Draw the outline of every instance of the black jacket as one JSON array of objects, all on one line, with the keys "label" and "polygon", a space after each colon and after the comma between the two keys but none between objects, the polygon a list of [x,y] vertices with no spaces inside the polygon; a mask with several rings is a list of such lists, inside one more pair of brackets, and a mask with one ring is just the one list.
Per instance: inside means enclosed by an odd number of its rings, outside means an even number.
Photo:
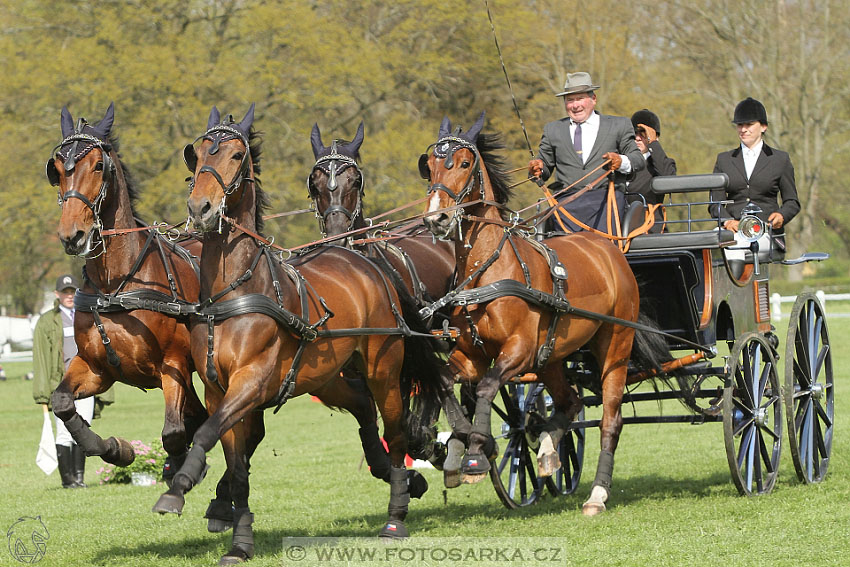
[{"label": "black jacket", "polygon": [[[730,205],[714,205],[709,208],[712,217],[740,219],[742,211],[749,202],[753,202],[764,211],[758,216],[765,222],[773,212],[781,212],[786,225],[800,210],[800,204],[797,193],[793,166],[787,153],[770,147],[763,143],[762,151],[757,160],[749,180],[747,180],[741,147],[719,154],[714,168],[715,173],[726,173],[729,178],[729,185],[725,194],[720,190],[711,191],[711,199],[717,201],[729,199],[735,202]],[[777,196],[781,197],[781,207],[778,202]]]}]

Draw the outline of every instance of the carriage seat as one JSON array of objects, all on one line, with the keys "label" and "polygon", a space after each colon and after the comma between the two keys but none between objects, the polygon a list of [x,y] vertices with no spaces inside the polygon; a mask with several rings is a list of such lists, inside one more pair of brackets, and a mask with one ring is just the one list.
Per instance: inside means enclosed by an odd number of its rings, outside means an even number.
[{"label": "carriage seat", "polygon": [[688,232],[677,232],[639,235],[631,240],[629,251],[652,251],[676,249],[711,249],[734,244],[735,240],[733,231],[724,230],[704,230]]}]

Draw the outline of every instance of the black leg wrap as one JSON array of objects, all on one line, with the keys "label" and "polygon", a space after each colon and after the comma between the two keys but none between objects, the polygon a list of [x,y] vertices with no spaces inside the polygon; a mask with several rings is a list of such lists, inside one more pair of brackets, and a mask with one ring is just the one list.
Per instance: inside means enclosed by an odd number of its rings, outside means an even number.
[{"label": "black leg wrap", "polygon": [[396,519],[403,520],[407,515],[410,498],[408,472],[404,467],[391,467],[390,478],[390,483],[391,491],[388,511],[390,519]]},{"label": "black leg wrap", "polygon": [[170,455],[167,457],[163,466],[162,475],[163,479],[170,488],[174,476],[180,469],[185,461],[187,453],[187,451],[179,455]]},{"label": "black leg wrap", "polygon": [[376,423],[372,423],[359,429],[359,433],[367,464],[369,465],[372,476],[385,481],[389,481],[391,464],[388,454],[380,440],[377,425]]},{"label": "black leg wrap", "polygon": [[224,532],[230,529],[234,522],[234,508],[232,504],[229,500],[215,499],[211,500],[203,518],[208,519],[208,531],[212,533],[219,533]]},{"label": "black leg wrap", "polygon": [[469,432],[471,428],[471,424],[464,414],[462,409],[453,394],[444,398],[444,411],[447,420],[454,434],[465,437]]},{"label": "black leg wrap", "polygon": [[[482,447],[482,452],[488,458],[492,457],[496,451],[496,445],[490,431],[491,425],[491,407],[492,405],[490,401],[479,397],[476,402],[475,414],[471,433],[475,433],[484,437],[485,441]],[[490,470],[488,465],[487,470]]]},{"label": "black leg wrap", "polygon": [[614,457],[613,453],[606,451],[601,451],[599,456],[595,480],[592,486],[601,486],[610,492],[611,487],[614,462]]},{"label": "black leg wrap", "polygon": [[390,474],[390,483],[391,489],[390,500],[388,508],[389,515],[389,519],[382,529],[379,535],[380,537],[394,539],[405,538],[409,535],[406,527],[403,522],[407,514],[410,496],[407,470],[403,467],[392,467]]},{"label": "black leg wrap", "polygon": [[78,445],[83,449],[87,456],[98,456],[105,455],[111,448],[115,451],[116,447],[108,447],[106,442],[100,436],[93,432],[85,421],[78,413],[74,412],[72,416],[64,422],[66,428]]},{"label": "black leg wrap", "polygon": [[184,492],[188,492],[192,487],[200,482],[205,474],[207,468],[206,463],[205,451],[200,445],[196,444],[187,452],[183,466],[180,469],[174,476],[173,484],[180,486]]},{"label": "black leg wrap", "polygon": [[234,512],[233,534],[231,550],[221,558],[218,565],[227,565],[240,563],[254,556],[254,540],[252,526],[254,519],[254,515],[250,512],[248,508],[237,508]]}]

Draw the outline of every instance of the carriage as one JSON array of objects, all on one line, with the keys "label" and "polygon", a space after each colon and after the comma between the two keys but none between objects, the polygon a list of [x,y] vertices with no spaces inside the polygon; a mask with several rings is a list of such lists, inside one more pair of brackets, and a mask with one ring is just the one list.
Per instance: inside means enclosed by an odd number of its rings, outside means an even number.
[{"label": "carriage", "polygon": [[[668,221],[669,232],[639,235],[631,240],[626,258],[640,285],[641,309],[658,323],[671,350],[677,352],[681,372],[692,375],[690,396],[674,388],[625,392],[622,402],[647,410],[647,415],[623,416],[623,424],[722,422],[726,453],[734,486],[744,495],[769,493],[776,483],[784,427],[797,476],[803,483],[818,483],[826,476],[831,450],[834,404],[830,342],[823,308],[813,293],[801,293],[795,301],[783,349],[771,320],[769,297],[769,270],[775,266],[827,259],[827,253],[807,253],[794,260],[781,260],[747,249],[742,260],[732,259],[730,250],[741,248],[730,231],[718,229],[718,219],[697,218],[711,204],[690,195],[726,187],[725,173],[654,178],[652,187],[655,194],[689,194],[688,203],[667,205],[668,210],[683,208],[682,221]],[[537,477],[534,458],[542,429],[552,409],[552,399],[534,374],[517,377],[500,390],[499,403],[494,405],[494,434],[502,439],[501,452],[489,475],[500,499],[508,509],[534,504],[546,490],[555,496],[574,493],[582,474],[586,429],[600,425],[598,419],[585,419],[584,408],[601,405],[600,393],[591,391],[599,370],[586,349],[580,349],[565,362],[567,374],[580,393],[583,407],[558,446],[562,468],[546,480]],[[658,412],[661,400],[682,400],[681,414]],[[630,218],[644,218],[639,202],[624,214],[627,226]],[[728,355],[718,357],[718,344],[728,347]],[[749,229],[761,230],[756,216]],[[784,356],[784,375],[777,362]]]}]

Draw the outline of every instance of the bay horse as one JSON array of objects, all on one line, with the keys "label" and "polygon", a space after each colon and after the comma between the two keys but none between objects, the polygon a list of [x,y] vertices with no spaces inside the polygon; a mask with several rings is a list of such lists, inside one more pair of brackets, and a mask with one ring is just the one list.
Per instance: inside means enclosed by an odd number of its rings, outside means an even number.
[{"label": "bay horse", "polygon": [[[320,230],[325,237],[334,237],[369,227],[363,215],[363,201],[365,194],[365,183],[361,163],[360,148],[364,140],[364,126],[361,121],[353,140],[334,139],[329,147],[324,144],[318,124],[314,124],[311,134],[311,145],[316,161],[307,180],[308,191],[315,208]],[[360,233],[368,242],[357,244],[351,236],[344,239],[345,245],[381,262],[416,301],[419,309],[425,308],[450,291],[455,274],[455,258],[451,243],[435,239],[421,223],[386,238],[380,232],[374,242],[364,231]],[[462,453],[457,451],[458,445],[449,441],[451,459],[440,445],[423,446],[424,453],[420,457],[428,459],[444,472],[444,482],[448,488],[460,485],[460,460]],[[453,393],[454,382],[446,381],[440,388],[441,403],[453,432],[453,438],[464,439],[471,426]],[[446,316],[441,310],[423,320],[430,329],[439,329]],[[420,416],[423,422],[420,426],[427,427],[428,416]]]},{"label": "bay horse", "polygon": [[[540,478],[550,476],[561,467],[556,448],[570,422],[581,407],[581,401],[565,377],[564,360],[583,346],[590,350],[598,365],[598,388],[602,394],[601,449],[591,495],[583,505],[584,515],[603,513],[610,491],[614,456],[622,426],[621,405],[635,334],[634,328],[604,320],[612,317],[631,323],[638,321],[639,288],[624,256],[610,240],[586,232],[546,239],[541,246],[530,235],[533,231],[508,214],[506,204],[512,193],[499,150],[503,149],[497,135],[483,134],[484,112],[468,131],[453,130],[449,118],[443,119],[433,151],[420,157],[420,172],[429,182],[425,223],[438,238],[454,240],[459,284],[454,292],[452,324],[463,329],[449,360],[449,373],[456,379],[478,381],[472,429],[462,467],[467,482],[478,482],[489,470],[495,449],[490,426],[491,403],[500,387],[517,375],[535,372],[553,397],[555,412],[541,437],[538,464]],[[648,366],[659,365],[662,358],[670,358],[665,346],[638,353]],[[599,319],[573,315],[571,307],[602,315]],[[638,350],[653,348],[653,342],[638,341]]]},{"label": "bay horse", "polygon": [[362,256],[342,247],[321,247],[286,264],[272,254],[272,245],[260,236],[267,197],[258,180],[259,138],[253,128],[253,104],[240,123],[213,108],[199,146],[187,145],[183,154],[193,173],[187,205],[193,225],[204,234],[201,262],[200,316],[192,324],[192,355],[206,386],[206,404],[211,417],[196,431],[192,446],[170,489],[162,495],[153,510],[160,513],[181,513],[185,495],[200,479],[208,451],[221,439],[228,466],[234,511],[232,548],[220,559],[223,564],[237,563],[254,556],[253,517],[249,507],[249,440],[263,418],[260,408],[280,407],[288,398],[306,393],[321,394],[338,382],[341,369],[352,362],[358,366],[382,415],[391,464],[389,518],[380,531],[381,538],[405,537],[408,533],[404,522],[411,493],[403,458],[408,448],[405,433],[405,398],[415,388],[423,403],[436,404],[435,388],[413,375],[413,369],[433,364],[433,352],[427,339],[413,337],[415,321],[407,322],[400,311],[402,298],[375,264]]},{"label": "bay horse", "polygon": [[188,317],[198,299],[199,280],[191,254],[137,219],[134,204],[138,193],[127,167],[121,162],[117,137],[112,132],[114,105],[110,104],[102,120],[90,126],[82,117],[76,125],[67,107],[61,110],[62,139],[45,166],[49,182],[57,188],[61,214],[57,234],[67,254],[85,258],[84,281],[75,298],[74,332],[78,350],[51,399],[54,414],[61,419],[87,456],[99,456],[105,461],[122,467],[131,464],[136,456],[131,445],[125,439],[112,437],[103,441],[75,411],[73,400],[103,393],[117,381],[141,388],[161,388],[165,399],[165,421],[161,439],[171,461],[166,476],[186,453],[189,440],[208,414],[193,388]]}]

